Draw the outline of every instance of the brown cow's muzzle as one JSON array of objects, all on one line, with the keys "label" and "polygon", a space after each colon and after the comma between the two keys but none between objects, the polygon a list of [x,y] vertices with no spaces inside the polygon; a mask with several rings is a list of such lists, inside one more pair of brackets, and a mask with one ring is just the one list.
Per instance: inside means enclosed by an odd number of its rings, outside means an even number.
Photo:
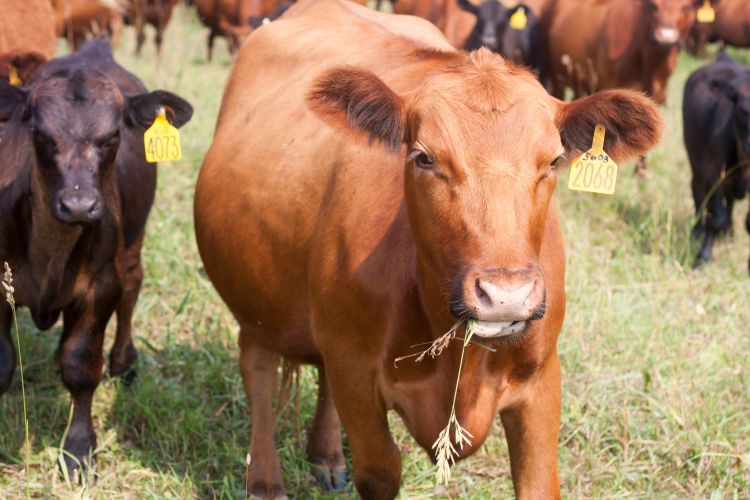
[{"label": "brown cow's muzzle", "polygon": [[457,280],[451,309],[453,314],[459,317],[466,317],[477,320],[475,335],[487,338],[497,338],[522,333],[528,328],[530,321],[543,318],[545,311],[545,286],[541,271],[536,267],[528,269],[518,270],[499,269],[467,272],[463,277]]}]

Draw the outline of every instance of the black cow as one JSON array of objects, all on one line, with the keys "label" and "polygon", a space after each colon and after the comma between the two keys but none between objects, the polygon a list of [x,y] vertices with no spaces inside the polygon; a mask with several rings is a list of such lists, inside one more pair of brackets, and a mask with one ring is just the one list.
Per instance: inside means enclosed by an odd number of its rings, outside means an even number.
[{"label": "black cow", "polygon": [[[698,266],[711,260],[713,243],[720,232],[732,232],[732,211],[735,200],[743,198],[748,190],[748,179],[750,172],[750,69],[738,63],[725,53],[721,53],[716,61],[694,72],[689,78],[686,84],[683,101],[684,138],[692,170],[692,189],[698,220],[692,233],[696,237],[704,237],[697,261]],[[750,212],[745,223],[750,233]]]},{"label": "black cow", "polygon": [[[458,7],[476,16],[476,24],[465,42],[464,49],[468,51],[475,50],[482,47],[486,47],[518,63],[526,65],[537,70],[541,70],[543,52],[540,20],[528,6],[521,4],[508,9],[497,0],[486,0],[478,5],[466,0],[457,0]],[[527,20],[524,29],[515,29],[510,26],[510,19],[519,9],[523,10]]]},{"label": "black cow", "polygon": [[[110,356],[110,375],[131,374],[136,352],[132,342],[132,316],[143,276],[140,258],[146,220],[155,195],[156,167],[145,162],[143,135],[163,106],[171,123],[178,127],[189,121],[193,108],[181,98],[164,90],[148,93],[142,82],[114,62],[108,42],[99,40],[90,42],[73,55],[49,61],[40,67],[25,87],[14,87],[0,81],[0,202],[0,262],[7,261],[14,272],[16,304],[28,307],[36,327],[45,330],[53,326],[62,312],[63,328],[59,351],[59,367],[64,385],[70,390],[74,405],[74,416],[64,448],[74,459],[65,458],[70,473],[86,462],[97,442],[91,419],[91,401],[103,373],[103,341],[106,324],[116,310],[118,319],[116,337]],[[11,310],[4,300],[0,304],[0,395],[9,388],[16,362],[10,335]]]}]

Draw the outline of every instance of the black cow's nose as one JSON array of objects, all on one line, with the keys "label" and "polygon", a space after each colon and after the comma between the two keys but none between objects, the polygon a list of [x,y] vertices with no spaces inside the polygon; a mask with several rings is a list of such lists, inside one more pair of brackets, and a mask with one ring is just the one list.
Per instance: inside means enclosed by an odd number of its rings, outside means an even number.
[{"label": "black cow's nose", "polygon": [[101,205],[98,197],[95,193],[79,192],[74,193],[60,198],[59,205],[59,213],[62,220],[69,223],[80,222],[90,222],[98,219],[101,215]]}]

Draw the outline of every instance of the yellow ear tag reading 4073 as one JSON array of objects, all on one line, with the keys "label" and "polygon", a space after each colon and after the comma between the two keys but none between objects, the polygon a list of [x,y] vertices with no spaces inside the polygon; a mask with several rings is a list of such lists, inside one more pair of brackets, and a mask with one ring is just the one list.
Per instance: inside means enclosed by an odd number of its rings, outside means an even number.
[{"label": "yellow ear tag reading 4073", "polygon": [[510,17],[510,28],[517,30],[524,30],[526,26],[527,22],[527,17],[525,11],[523,7],[519,7]]},{"label": "yellow ear tag reading 4073", "polygon": [[599,123],[595,128],[592,147],[574,161],[571,168],[568,186],[570,190],[584,191],[612,195],[615,190],[618,166],[603,149],[605,133],[605,127]]},{"label": "yellow ear tag reading 4073", "polygon": [[700,23],[711,23],[715,21],[715,11],[711,5],[709,0],[704,0],[703,4],[697,11],[696,16],[696,20]]},{"label": "yellow ear tag reading 4073", "polygon": [[173,161],[180,160],[181,154],[180,135],[178,129],[171,125],[167,120],[165,112],[161,107],[152,125],[144,132],[144,141],[145,153],[147,162],[154,163],[160,161]]}]

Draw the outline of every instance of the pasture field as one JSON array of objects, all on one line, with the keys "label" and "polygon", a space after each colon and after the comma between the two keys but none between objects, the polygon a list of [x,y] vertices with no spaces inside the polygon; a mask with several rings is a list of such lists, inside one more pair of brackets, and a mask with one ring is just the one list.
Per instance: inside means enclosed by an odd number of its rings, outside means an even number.
[{"label": "pasture field", "polygon": [[[688,238],[693,220],[689,167],[682,141],[680,103],[686,76],[705,62],[683,55],[670,85],[665,139],[650,157],[648,178],[636,180],[631,165],[623,165],[614,197],[568,191],[564,173],[556,190],[567,248],[567,316],[558,346],[563,368],[563,401],[559,459],[564,498],[750,498],[750,281],[747,268],[750,242],[743,225],[749,202],[739,202],[735,212],[735,236],[717,243],[714,262],[703,270],[692,271],[694,248]],[[140,60],[133,56],[134,33],[128,28],[116,53],[119,62],[145,80],[150,89],[162,88],[177,92],[195,106],[194,118],[182,131],[184,160],[159,166],[159,185],[143,253],[146,276],[135,316],[139,379],[131,391],[106,378],[94,396],[94,420],[98,435],[98,482],[81,486],[66,484],[58,472],[57,458],[70,407],[69,395],[60,381],[55,360],[60,325],[47,332],[37,332],[25,311],[19,315],[31,438],[31,455],[25,458],[19,371],[9,391],[0,400],[0,498],[23,498],[25,484],[33,497],[86,498],[243,498],[249,420],[238,366],[235,323],[203,273],[191,226],[193,189],[203,155],[209,147],[225,81],[232,64],[222,41],[217,44],[214,64],[205,64],[205,35],[193,11],[180,6],[167,30],[163,60],[158,67],[150,40]],[[485,446],[474,456],[458,465],[449,488],[435,491],[433,467],[394,414],[390,420],[403,457],[402,498],[511,498],[510,466],[499,418]],[[305,457],[305,429],[314,414],[316,376],[313,369],[302,370],[295,406],[275,423],[288,494],[293,498],[333,498],[315,488]],[[30,461],[29,476],[24,474],[24,459]],[[356,497],[351,486],[342,497]]]}]

